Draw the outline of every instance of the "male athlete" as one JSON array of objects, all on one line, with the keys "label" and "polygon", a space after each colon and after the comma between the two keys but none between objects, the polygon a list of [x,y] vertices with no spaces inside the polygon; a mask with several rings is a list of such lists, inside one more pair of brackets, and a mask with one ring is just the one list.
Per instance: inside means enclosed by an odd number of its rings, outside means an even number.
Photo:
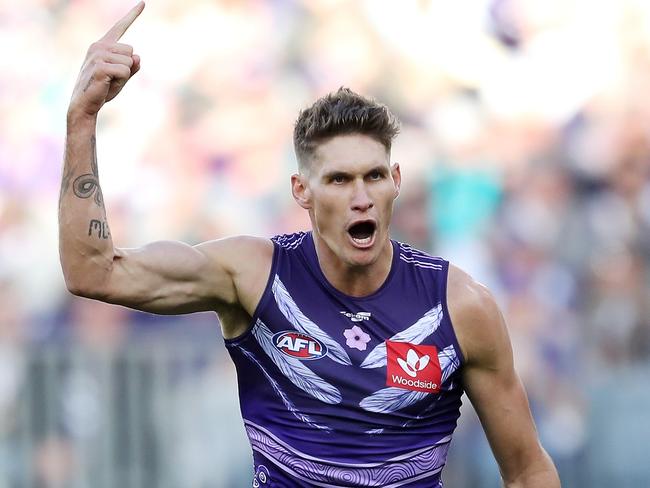
[{"label": "male athlete", "polygon": [[343,88],[321,99],[299,116],[293,137],[300,171],[291,178],[293,197],[309,214],[313,230],[269,239],[238,236],[192,246],[178,242],[156,242],[134,250],[113,247],[98,179],[95,140],[97,114],[104,103],[115,97],[141,65],[131,46],[117,42],[145,6],[141,2],[90,48],[73,92],[67,116],[67,139],[60,200],[60,254],[67,287],[75,294],[154,313],[175,314],[212,310],[218,313],[226,345],[237,368],[241,410],[254,458],[253,486],[284,487],[442,487],[441,473],[458,416],[462,392],[466,392],[478,413],[500,467],[505,487],[554,488],[561,486],[552,461],[540,446],[523,387],[513,367],[512,351],[503,318],[488,291],[450,263],[389,239],[389,225],[401,178],[399,165],[390,163],[390,144],[399,127],[386,107]]}]

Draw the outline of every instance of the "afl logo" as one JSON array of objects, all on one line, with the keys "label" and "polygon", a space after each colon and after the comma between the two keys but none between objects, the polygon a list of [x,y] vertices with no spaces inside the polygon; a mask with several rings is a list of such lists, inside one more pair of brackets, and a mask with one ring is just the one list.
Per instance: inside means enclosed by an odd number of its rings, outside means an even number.
[{"label": "afl logo", "polygon": [[276,348],[286,355],[301,360],[311,360],[323,358],[327,353],[327,347],[318,340],[306,334],[295,331],[284,331],[276,333],[273,337],[273,342]]}]

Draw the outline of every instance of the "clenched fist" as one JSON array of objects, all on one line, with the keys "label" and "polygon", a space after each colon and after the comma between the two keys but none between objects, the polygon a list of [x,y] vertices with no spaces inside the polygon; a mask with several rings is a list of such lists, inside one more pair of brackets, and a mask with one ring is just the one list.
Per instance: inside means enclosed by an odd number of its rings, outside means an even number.
[{"label": "clenched fist", "polygon": [[74,88],[68,112],[69,116],[73,115],[89,117],[94,117],[103,105],[115,97],[121,90],[127,82],[140,69],[140,56],[133,54],[133,46],[117,42],[144,9],[145,4],[141,1],[134,7],[120,20],[99,40],[91,45],[89,49]]}]

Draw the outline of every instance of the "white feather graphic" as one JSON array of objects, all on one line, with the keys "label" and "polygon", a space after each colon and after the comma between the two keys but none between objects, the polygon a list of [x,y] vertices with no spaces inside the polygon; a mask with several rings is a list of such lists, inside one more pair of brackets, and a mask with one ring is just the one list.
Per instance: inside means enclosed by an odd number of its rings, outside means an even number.
[{"label": "white feather graphic", "polygon": [[323,426],[315,422],[307,415],[299,411],[282,390],[277,383],[259,362],[252,353],[240,346],[239,347],[240,351],[259,367],[273,388],[281,399],[288,411],[289,411],[299,420],[315,428],[329,432],[331,431],[331,428],[327,426]]},{"label": "white feather graphic", "polygon": [[[360,406],[366,410],[379,413],[391,413],[411,405],[431,394],[427,392],[412,391],[394,387],[387,387],[376,392],[360,401]],[[441,369],[441,385],[445,382],[458,367],[460,363],[453,346],[451,345],[438,352],[438,357]],[[422,414],[427,412],[435,405],[434,401]],[[408,421],[404,426],[409,425]]]},{"label": "white feather graphic", "polygon": [[259,318],[252,330],[253,334],[262,348],[283,374],[295,385],[315,398],[329,404],[337,404],[341,402],[341,395],[338,389],[324,380],[303,364],[300,360],[287,356],[278,350],[272,340],[273,334]]},{"label": "white feather graphic", "polygon": [[328,350],[328,357],[339,363],[347,365],[351,365],[351,361],[348,355],[341,345],[325,332],[316,324],[303,314],[277,275],[276,275],[272,286],[272,290],[277,304],[280,310],[285,317],[297,330],[310,335],[325,344]]},{"label": "white feather graphic", "polygon": [[457,370],[460,365],[460,361],[452,344],[451,345],[438,352],[438,356],[441,369],[442,376],[441,380],[441,384],[444,384],[451,375]]},{"label": "white feather graphic", "polygon": [[388,387],[374,393],[360,402],[360,406],[365,410],[378,413],[390,413],[407,407],[426,397],[429,393],[425,392],[405,390],[401,388],[393,387]]},{"label": "white feather graphic", "polygon": [[[397,342],[409,342],[413,344],[420,344],[423,340],[436,331],[440,324],[442,317],[442,306],[439,304],[430,310],[416,322],[406,329],[392,336],[389,340]],[[378,368],[386,365],[386,344],[383,342],[375,347],[368,355],[361,365],[362,368]]]}]

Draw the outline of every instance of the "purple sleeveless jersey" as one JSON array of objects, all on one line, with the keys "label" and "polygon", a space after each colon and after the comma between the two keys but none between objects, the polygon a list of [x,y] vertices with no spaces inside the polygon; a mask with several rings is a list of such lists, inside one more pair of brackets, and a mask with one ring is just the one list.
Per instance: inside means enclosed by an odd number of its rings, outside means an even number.
[{"label": "purple sleeveless jersey", "polygon": [[270,279],[254,315],[251,328],[239,337],[225,342],[237,370],[241,412],[253,452],[254,470],[253,487],[442,487],[440,476],[459,414],[463,390],[459,376],[463,358],[449,318],[446,302],[448,262],[393,241],[393,260],[388,279],[374,294],[361,298],[349,297],[331,286],[320,269],[311,232],[273,237],[274,253]]}]

